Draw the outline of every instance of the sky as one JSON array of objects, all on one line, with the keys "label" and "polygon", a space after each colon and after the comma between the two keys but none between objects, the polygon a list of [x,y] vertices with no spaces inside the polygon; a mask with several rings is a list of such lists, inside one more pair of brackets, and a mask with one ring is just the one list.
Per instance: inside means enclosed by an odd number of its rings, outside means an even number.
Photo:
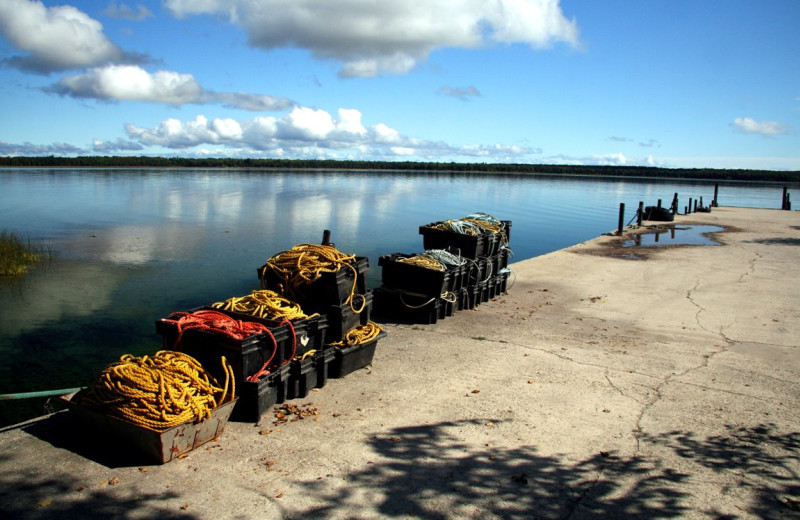
[{"label": "sky", "polygon": [[150,155],[155,156],[605,165],[800,170],[800,2],[794,0],[259,0],[0,0],[0,156]]}]

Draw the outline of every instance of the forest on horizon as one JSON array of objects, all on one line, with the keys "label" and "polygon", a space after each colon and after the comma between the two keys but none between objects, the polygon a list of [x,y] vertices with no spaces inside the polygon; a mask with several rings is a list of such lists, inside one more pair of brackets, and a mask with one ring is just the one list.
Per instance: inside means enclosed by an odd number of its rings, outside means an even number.
[{"label": "forest on horizon", "polygon": [[201,158],[134,156],[83,156],[77,157],[31,156],[27,157],[0,157],[0,167],[69,167],[92,168],[205,168],[250,169],[343,170],[367,170],[433,172],[469,174],[538,175],[536,174],[669,178],[680,178],[745,181],[800,182],[800,171],[697,168],[672,168],[637,166],[573,165],[505,163],[408,162],[339,160]]}]

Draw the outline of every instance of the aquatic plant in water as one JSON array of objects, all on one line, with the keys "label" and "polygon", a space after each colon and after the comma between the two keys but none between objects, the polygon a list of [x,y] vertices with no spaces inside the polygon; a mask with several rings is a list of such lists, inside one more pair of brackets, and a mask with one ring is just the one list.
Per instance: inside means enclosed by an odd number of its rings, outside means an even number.
[{"label": "aquatic plant in water", "polygon": [[0,275],[7,276],[24,274],[30,266],[51,256],[51,252],[49,248],[43,244],[35,244],[30,239],[26,239],[13,232],[4,230],[0,232]]}]

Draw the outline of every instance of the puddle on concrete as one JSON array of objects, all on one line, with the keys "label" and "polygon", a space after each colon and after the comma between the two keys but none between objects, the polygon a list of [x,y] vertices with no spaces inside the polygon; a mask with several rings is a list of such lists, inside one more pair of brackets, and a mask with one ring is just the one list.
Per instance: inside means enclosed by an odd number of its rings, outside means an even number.
[{"label": "puddle on concrete", "polygon": [[721,245],[721,243],[710,237],[709,234],[716,233],[724,231],[724,228],[718,226],[702,225],[693,225],[689,226],[665,226],[662,228],[654,228],[646,232],[635,234],[621,242],[621,247],[649,247],[683,245]]}]

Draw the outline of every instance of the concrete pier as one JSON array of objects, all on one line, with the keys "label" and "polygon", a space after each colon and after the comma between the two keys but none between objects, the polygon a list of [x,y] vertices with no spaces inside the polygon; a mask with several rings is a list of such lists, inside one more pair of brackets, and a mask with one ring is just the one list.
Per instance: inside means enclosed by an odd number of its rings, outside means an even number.
[{"label": "concrete pier", "polygon": [[800,212],[719,207],[710,212],[677,217],[673,225],[710,224],[727,228],[716,236],[722,245],[648,248],[620,247],[621,238],[610,234],[557,252],[513,264],[516,280],[506,295],[430,325],[384,325],[389,335],[379,343],[373,365],[328,384],[296,403],[307,417],[277,424],[270,413],[258,423],[230,423],[223,436],[165,465],[142,465],[125,456],[122,445],[116,457],[85,443],[65,411],[0,431],[0,518],[147,518],[236,519],[311,518],[555,519],[608,518],[798,518],[800,509]]}]

